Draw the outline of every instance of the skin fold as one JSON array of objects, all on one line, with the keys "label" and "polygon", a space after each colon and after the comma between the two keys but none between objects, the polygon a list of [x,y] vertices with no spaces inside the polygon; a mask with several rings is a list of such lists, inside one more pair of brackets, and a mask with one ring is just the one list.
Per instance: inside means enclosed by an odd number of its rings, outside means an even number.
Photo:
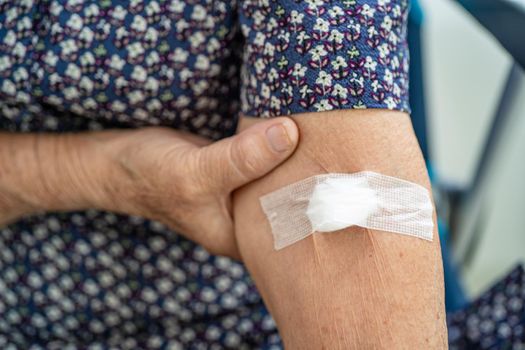
[{"label": "skin fold", "polygon": [[[317,174],[332,172],[354,172],[369,170],[414,182],[431,190],[424,162],[407,113],[382,110],[350,110],[297,115],[293,117],[299,128],[300,139],[298,148],[291,158],[264,177],[236,191],[234,195],[234,212],[235,232],[240,253],[276,322],[287,349],[443,349],[447,347],[444,305],[443,276],[438,234],[435,228],[432,242],[406,236],[354,227],[330,233],[315,234],[279,251],[274,250],[270,226],[259,205],[259,197],[283,186]],[[240,125],[240,130],[258,121],[245,118]]]}]

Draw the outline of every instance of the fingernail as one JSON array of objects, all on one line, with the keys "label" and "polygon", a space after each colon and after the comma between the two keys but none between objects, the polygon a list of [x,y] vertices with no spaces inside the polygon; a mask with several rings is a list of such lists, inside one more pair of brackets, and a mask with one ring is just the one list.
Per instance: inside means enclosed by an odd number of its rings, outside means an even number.
[{"label": "fingernail", "polygon": [[281,123],[279,124],[275,124],[270,127],[266,130],[266,136],[272,148],[277,152],[284,152],[288,150],[292,147],[292,143],[289,135],[287,131],[288,126],[287,123]]}]

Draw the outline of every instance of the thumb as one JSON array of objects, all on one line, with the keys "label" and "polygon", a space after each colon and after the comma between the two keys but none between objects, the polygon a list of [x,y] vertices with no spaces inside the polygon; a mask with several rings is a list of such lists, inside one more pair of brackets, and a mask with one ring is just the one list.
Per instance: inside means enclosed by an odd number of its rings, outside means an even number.
[{"label": "thumb", "polygon": [[231,191],[266,174],[291,155],[297,146],[299,135],[297,126],[291,118],[279,117],[255,124],[237,135],[216,142],[200,149],[201,155],[199,159],[202,163],[200,169],[204,169],[204,175],[208,184],[220,189]]}]

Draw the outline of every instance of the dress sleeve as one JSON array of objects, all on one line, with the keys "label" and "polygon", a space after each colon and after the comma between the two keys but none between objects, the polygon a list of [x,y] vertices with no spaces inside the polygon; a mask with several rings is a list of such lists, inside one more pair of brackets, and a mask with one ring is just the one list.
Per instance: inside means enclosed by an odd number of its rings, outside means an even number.
[{"label": "dress sleeve", "polygon": [[406,29],[408,10],[408,0],[243,0],[240,6],[240,23],[245,42],[243,57],[241,92],[242,111],[246,116],[268,117],[307,112],[359,108],[381,108],[409,112],[408,95],[408,70],[409,62]]}]

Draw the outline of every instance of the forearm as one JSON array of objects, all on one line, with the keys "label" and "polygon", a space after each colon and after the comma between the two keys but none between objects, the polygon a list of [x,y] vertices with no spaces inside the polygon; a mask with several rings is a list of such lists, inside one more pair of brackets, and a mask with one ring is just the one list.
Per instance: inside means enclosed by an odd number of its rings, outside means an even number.
[{"label": "forearm", "polygon": [[286,346],[291,349],[342,348],[348,349],[377,348],[445,348],[446,331],[444,320],[442,272],[437,231],[434,232],[434,242],[429,242],[411,237],[354,227],[336,232],[311,236],[280,251],[275,252],[269,225],[257,201],[260,196],[283,186],[313,175],[331,172],[354,172],[368,170],[408,180],[430,188],[424,164],[407,115],[400,112],[377,111],[340,111],[295,117],[302,135],[297,152],[285,163],[269,175],[237,192],[235,198],[236,235],[241,254],[276,321]]},{"label": "forearm", "polygon": [[111,207],[112,199],[111,189],[113,170],[107,148],[104,144],[110,140],[112,133],[45,134],[18,134],[1,132],[0,137],[0,211],[0,224],[5,224],[22,216],[42,211],[67,211],[91,208]]}]

